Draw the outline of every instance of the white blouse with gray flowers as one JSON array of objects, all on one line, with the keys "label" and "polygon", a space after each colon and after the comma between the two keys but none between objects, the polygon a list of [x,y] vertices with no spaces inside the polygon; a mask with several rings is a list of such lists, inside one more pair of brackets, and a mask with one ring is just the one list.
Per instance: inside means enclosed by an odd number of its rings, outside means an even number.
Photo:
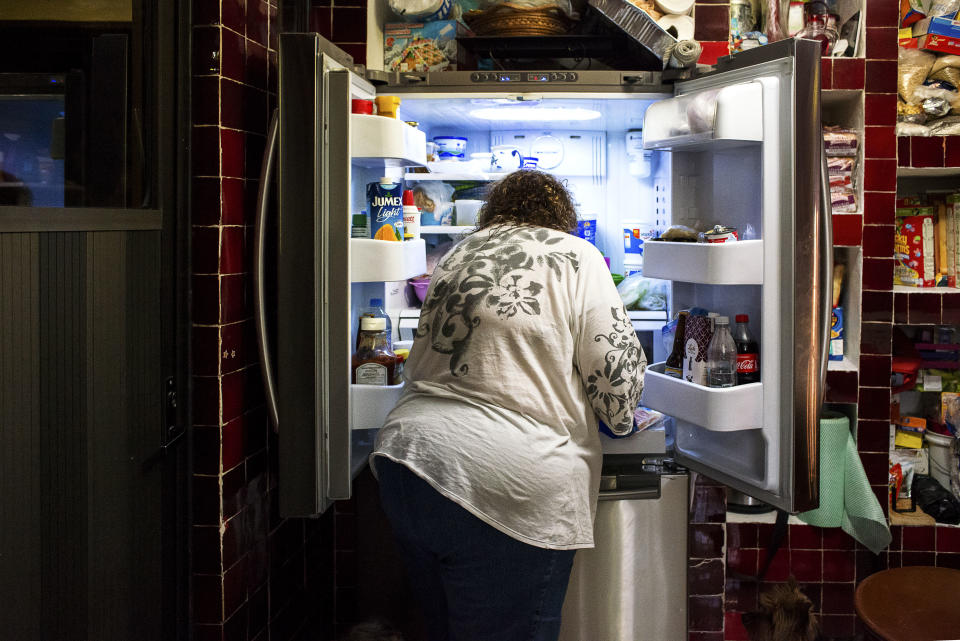
[{"label": "white blouse with gray flowers", "polygon": [[600,252],[585,240],[560,232],[536,227],[522,226],[479,231],[455,246],[437,265],[424,303],[414,344],[404,372],[405,392],[379,432],[373,457],[383,455],[406,465],[442,493],[494,527],[523,542],[549,549],[591,548],[601,462],[598,418],[619,434],[629,432],[642,390],[646,360]]}]

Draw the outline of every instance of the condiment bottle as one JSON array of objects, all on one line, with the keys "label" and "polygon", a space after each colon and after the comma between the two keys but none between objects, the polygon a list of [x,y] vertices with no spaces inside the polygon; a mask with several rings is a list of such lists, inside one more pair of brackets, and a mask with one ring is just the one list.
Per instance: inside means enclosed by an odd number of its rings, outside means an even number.
[{"label": "condiment bottle", "polygon": [[406,348],[397,348],[395,352],[397,359],[397,363],[395,373],[395,379],[397,383],[403,382],[403,371],[406,361],[409,357],[410,350]]},{"label": "condiment bottle", "polygon": [[352,359],[352,380],[353,384],[384,386],[396,384],[395,379],[397,357],[390,347],[390,342],[387,336],[385,319],[380,317],[362,317],[360,323],[359,347]]},{"label": "condiment bottle", "polygon": [[409,189],[403,191],[403,209],[404,241],[419,239],[420,235],[420,218],[421,214],[420,210],[415,204],[413,191]]}]

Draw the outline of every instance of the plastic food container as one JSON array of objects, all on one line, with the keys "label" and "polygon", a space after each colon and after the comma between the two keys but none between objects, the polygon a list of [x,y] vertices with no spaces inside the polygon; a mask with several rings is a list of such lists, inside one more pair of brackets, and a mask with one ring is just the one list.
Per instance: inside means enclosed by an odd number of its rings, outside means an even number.
[{"label": "plastic food container", "polygon": [[482,200],[463,199],[455,201],[455,214],[456,224],[462,226],[472,226],[476,225],[479,211],[483,204]]},{"label": "plastic food container", "polygon": [[412,286],[417,297],[421,303],[424,301],[427,293],[430,281],[430,277],[419,277],[411,279],[408,281]]},{"label": "plastic food container", "polygon": [[466,148],[467,138],[463,137],[452,137],[443,136],[432,139],[436,145],[437,153],[440,159],[462,159]]},{"label": "plastic food container", "polygon": [[538,158],[532,157],[526,156],[528,157],[522,157],[520,169],[535,169],[538,164]]}]

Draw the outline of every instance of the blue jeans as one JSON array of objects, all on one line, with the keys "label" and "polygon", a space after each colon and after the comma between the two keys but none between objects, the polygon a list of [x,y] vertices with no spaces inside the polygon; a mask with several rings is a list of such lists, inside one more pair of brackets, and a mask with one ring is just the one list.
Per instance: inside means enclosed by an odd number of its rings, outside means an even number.
[{"label": "blue jeans", "polygon": [[401,551],[407,572],[427,622],[428,641],[557,641],[560,627],[560,614],[573,562],[575,550],[550,550],[523,543],[495,529],[440,493],[406,467],[381,456],[375,459],[382,503]]}]

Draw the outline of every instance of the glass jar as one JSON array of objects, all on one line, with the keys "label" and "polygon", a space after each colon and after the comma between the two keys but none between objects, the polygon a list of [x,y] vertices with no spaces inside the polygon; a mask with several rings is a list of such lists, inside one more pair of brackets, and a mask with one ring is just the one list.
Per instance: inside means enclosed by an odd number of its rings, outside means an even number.
[{"label": "glass jar", "polygon": [[807,2],[804,6],[804,26],[794,37],[800,39],[810,39],[819,41],[821,45],[821,55],[829,56],[833,46],[838,38],[838,32],[837,27],[838,15],[832,12],[825,2],[815,0],[811,2]]}]

